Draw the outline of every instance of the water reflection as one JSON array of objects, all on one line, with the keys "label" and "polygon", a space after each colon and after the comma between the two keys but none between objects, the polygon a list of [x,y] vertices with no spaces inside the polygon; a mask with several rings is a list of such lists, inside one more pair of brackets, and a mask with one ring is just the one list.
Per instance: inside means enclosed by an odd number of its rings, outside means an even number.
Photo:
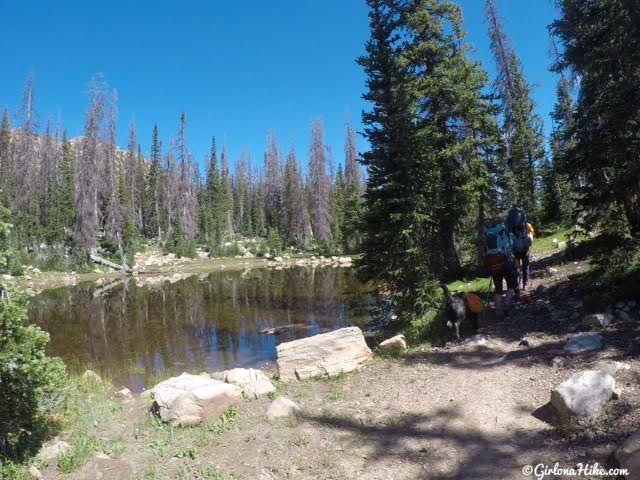
[{"label": "water reflection", "polygon": [[[291,268],[282,270],[258,269],[247,272],[215,272],[203,278],[191,277],[172,283],[142,286],[132,279],[106,288],[84,285],[46,291],[32,300],[29,319],[50,333],[49,353],[62,357],[72,368],[80,369],[90,366],[113,377],[114,382],[139,390],[153,381],[150,376],[158,373],[205,370],[212,371],[241,366],[255,366],[274,359],[276,343],[290,340],[353,324],[365,323],[368,298],[350,268]],[[259,334],[261,329],[288,326],[277,336]]]}]

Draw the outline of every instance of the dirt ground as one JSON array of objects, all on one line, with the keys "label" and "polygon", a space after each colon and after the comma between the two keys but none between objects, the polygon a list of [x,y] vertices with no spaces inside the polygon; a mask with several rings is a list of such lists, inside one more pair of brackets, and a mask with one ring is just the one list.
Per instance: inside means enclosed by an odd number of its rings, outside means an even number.
[{"label": "dirt ground", "polygon": [[[603,331],[604,349],[589,356],[565,357],[561,350],[567,338],[577,330],[583,315],[582,298],[575,297],[571,276],[587,266],[579,263],[564,264],[547,276],[549,258],[534,262],[532,289],[515,306],[510,315],[500,320],[488,314],[479,332],[490,338],[487,344],[475,347],[452,342],[444,347],[415,349],[400,358],[376,358],[360,371],[340,377],[279,386],[278,394],[288,396],[299,404],[303,412],[297,420],[269,421],[264,416],[271,399],[244,400],[226,426],[174,429],[158,424],[148,412],[148,400],[138,398],[125,404],[122,414],[100,435],[121,445],[112,455],[92,457],[82,468],[64,475],[53,464],[43,471],[45,479],[162,479],[166,478],[303,479],[484,479],[488,480],[534,478],[523,475],[523,466],[540,464],[574,466],[579,462],[609,465],[611,452],[629,435],[640,428],[640,406],[638,344],[639,326],[637,310],[634,320]],[[594,361],[605,358],[624,361],[632,367],[615,378],[622,391],[621,399],[611,402],[597,421],[569,428],[557,426],[548,402],[552,388]],[[531,339],[531,347],[518,345],[524,333]],[[534,291],[542,283],[546,291]]]}]

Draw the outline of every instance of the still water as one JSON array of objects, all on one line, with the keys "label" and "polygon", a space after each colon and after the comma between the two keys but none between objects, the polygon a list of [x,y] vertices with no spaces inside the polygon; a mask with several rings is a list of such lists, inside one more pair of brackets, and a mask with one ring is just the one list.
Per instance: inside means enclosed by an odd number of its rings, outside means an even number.
[{"label": "still water", "polygon": [[[92,368],[111,377],[114,383],[138,391],[154,382],[157,376],[183,372],[216,371],[230,368],[262,366],[275,360],[277,343],[295,339],[350,325],[365,325],[370,298],[350,268],[291,268],[282,270],[258,269],[242,272],[220,272],[186,278],[172,283],[158,279],[129,279],[107,287],[88,284],[45,291],[31,301],[30,320],[50,333],[49,353],[61,357],[73,370]],[[265,335],[259,331],[281,326],[279,335]]]}]

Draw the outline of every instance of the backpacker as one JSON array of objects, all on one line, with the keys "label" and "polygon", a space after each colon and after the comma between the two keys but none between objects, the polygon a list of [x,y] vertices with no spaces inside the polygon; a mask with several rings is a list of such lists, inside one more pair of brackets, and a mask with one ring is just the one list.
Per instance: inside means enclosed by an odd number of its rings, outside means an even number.
[{"label": "backpacker", "polygon": [[514,251],[517,255],[526,253],[531,245],[531,239],[528,235],[527,228],[527,215],[524,210],[513,206],[509,211],[507,215],[506,227],[508,231],[514,234],[516,240],[514,246]]},{"label": "backpacker", "polygon": [[486,230],[485,235],[485,240],[486,252],[483,260],[485,268],[491,272],[498,272],[503,270],[508,263],[512,261],[510,236],[502,223]]}]

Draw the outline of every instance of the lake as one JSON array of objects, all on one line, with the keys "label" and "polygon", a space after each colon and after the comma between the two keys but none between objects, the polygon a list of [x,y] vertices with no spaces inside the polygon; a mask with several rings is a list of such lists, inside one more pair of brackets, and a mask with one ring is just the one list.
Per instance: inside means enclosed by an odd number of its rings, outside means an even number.
[{"label": "lake", "polygon": [[[278,343],[308,336],[351,325],[364,326],[368,319],[369,296],[351,268],[296,268],[219,272],[168,281],[161,277],[127,278],[106,286],[90,284],[47,290],[32,299],[29,315],[31,321],[50,333],[49,354],[60,356],[73,371],[89,368],[110,376],[116,386],[126,386],[135,391],[150,387],[158,378],[183,372],[217,371],[237,367],[259,367],[274,363]],[[280,326],[278,335],[266,335],[259,331]]]}]

